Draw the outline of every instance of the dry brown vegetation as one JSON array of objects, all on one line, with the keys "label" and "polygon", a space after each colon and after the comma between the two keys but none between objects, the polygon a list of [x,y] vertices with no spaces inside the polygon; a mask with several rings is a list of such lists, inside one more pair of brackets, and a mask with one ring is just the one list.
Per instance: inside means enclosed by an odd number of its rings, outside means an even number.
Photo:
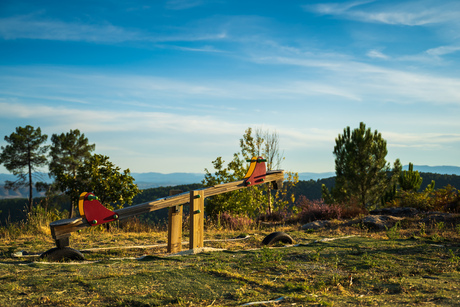
[{"label": "dry brown vegetation", "polygon": [[[357,223],[344,225],[318,231],[299,231],[300,225],[261,225],[238,231],[232,231],[208,223],[205,235],[205,247],[225,250],[181,256],[167,257],[165,244],[167,235],[162,227],[153,228],[137,223],[121,229],[114,227],[108,232],[102,227],[87,229],[72,236],[71,247],[81,250],[96,249],[85,252],[86,261],[73,263],[49,263],[39,259],[37,255],[11,256],[16,252],[25,251],[29,254],[37,254],[54,246],[52,240],[45,230],[7,236],[5,230],[0,248],[0,306],[238,306],[245,303],[281,299],[265,306],[391,306],[399,305],[452,306],[460,304],[460,227],[437,223],[425,226],[411,219],[385,231],[373,231]],[[294,238],[296,246],[260,247],[263,237],[274,231],[284,231]],[[249,235],[245,240],[228,240],[243,235]],[[184,241],[187,241],[187,230],[184,230]]]}]

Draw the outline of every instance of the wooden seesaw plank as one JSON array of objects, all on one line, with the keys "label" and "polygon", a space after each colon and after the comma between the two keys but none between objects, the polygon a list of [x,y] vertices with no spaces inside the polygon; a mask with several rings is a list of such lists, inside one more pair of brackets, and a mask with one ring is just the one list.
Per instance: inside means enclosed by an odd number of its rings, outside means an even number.
[{"label": "wooden seesaw plank", "polygon": [[[118,215],[118,219],[121,220],[145,213],[184,204],[189,203],[190,199],[190,193],[186,192],[177,195],[161,198],[151,202],[147,202],[113,211]],[[51,232],[58,245],[60,240],[64,242],[70,237],[71,233],[91,226],[86,220],[80,217],[71,219],[61,220],[50,223]],[[224,193],[238,190],[247,187],[244,180],[243,180],[221,184],[215,186],[202,189],[196,191],[202,191],[204,198]],[[284,177],[284,170],[278,170],[276,171],[268,171],[264,179],[264,183],[282,184]]]}]

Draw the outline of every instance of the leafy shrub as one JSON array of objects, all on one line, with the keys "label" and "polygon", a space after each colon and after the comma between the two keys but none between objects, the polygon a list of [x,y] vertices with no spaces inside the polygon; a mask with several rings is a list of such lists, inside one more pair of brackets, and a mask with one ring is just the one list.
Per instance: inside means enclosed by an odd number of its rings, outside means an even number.
[{"label": "leafy shrub", "polygon": [[411,207],[419,209],[421,211],[436,211],[447,212],[460,213],[460,196],[457,189],[448,184],[446,187],[434,191],[426,192],[402,192],[399,197],[390,203],[391,206],[396,207]]},{"label": "leafy shrub", "polygon": [[410,207],[415,208],[421,211],[432,211],[432,207],[430,201],[429,194],[410,191],[405,192],[401,192],[400,196],[393,200],[388,206],[395,207]]},{"label": "leafy shrub", "polygon": [[298,221],[302,223],[311,222],[317,220],[321,220],[340,219],[342,216],[342,207],[338,205],[334,204],[325,204],[323,200],[309,200],[304,196],[300,196],[300,197],[296,204],[299,208],[300,212],[298,215]]},{"label": "leafy shrub", "polygon": [[342,219],[352,219],[358,216],[362,215],[366,215],[369,213],[367,209],[363,208],[360,203],[356,200],[352,198],[349,202],[345,203],[339,204],[342,210],[341,215]]},{"label": "leafy shrub", "polygon": [[431,198],[432,208],[437,211],[460,213],[460,196],[457,189],[451,186],[450,184],[445,187],[437,190],[431,193]]},{"label": "leafy shrub", "polygon": [[6,238],[13,239],[21,236],[27,234],[42,234],[49,235],[50,231],[49,224],[54,221],[66,218],[68,213],[65,209],[63,212],[59,212],[56,208],[53,208],[48,210],[40,205],[35,205],[31,212],[26,215],[27,219],[21,221],[9,223],[4,227],[0,227],[0,238]]},{"label": "leafy shrub", "polygon": [[220,225],[221,225],[226,228],[232,230],[244,230],[250,227],[254,223],[252,219],[245,215],[239,214],[234,214],[227,212],[223,212],[218,215],[218,220],[220,221]]},{"label": "leafy shrub", "polygon": [[291,215],[285,210],[281,210],[279,211],[269,212],[262,214],[259,215],[257,219],[258,222],[289,222],[291,218]]}]

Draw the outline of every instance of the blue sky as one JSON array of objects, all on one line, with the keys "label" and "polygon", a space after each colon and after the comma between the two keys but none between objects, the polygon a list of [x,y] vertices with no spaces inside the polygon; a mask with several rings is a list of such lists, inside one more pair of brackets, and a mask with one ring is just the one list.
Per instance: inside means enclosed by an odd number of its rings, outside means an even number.
[{"label": "blue sky", "polygon": [[[48,136],[79,128],[96,146],[96,152],[109,156],[114,163],[133,172],[203,172],[220,155],[228,162],[239,149],[239,140],[247,127],[277,131],[285,158],[282,167],[288,171],[309,172],[334,171],[333,149],[336,137],[348,126],[355,129],[361,121],[382,133],[388,144],[388,162],[400,157],[402,164],[460,166],[460,0],[374,1],[263,1],[187,0],[153,1],[94,0],[90,1],[43,1],[1,0],[0,8],[0,145],[6,145],[2,137],[11,134],[17,126],[39,126]],[[0,173],[8,172],[0,165]]]}]

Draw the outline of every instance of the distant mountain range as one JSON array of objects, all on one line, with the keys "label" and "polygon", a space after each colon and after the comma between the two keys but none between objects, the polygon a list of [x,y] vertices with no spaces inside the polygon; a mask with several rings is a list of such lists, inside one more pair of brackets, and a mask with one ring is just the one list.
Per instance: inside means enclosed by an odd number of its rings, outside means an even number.
[{"label": "distant mountain range", "polygon": [[[196,183],[200,183],[204,178],[204,173],[173,173],[167,174],[152,172],[148,173],[131,173],[136,183],[140,189],[144,189],[165,186],[173,186]],[[460,175],[460,167],[454,166],[436,166],[414,165],[414,170],[421,172],[455,175]],[[13,181],[17,178],[11,174],[0,174],[0,198],[8,198],[27,197],[27,189],[21,189],[18,191],[8,191],[3,188],[3,185],[6,180]],[[303,172],[299,174],[299,180],[305,181],[312,180],[316,180],[335,176],[335,172],[325,172],[321,173]],[[52,182],[46,173],[39,173],[37,177],[43,178],[41,180],[48,182]],[[408,166],[407,165],[402,168],[407,170]],[[34,193],[34,196],[41,196],[37,193]]]},{"label": "distant mountain range", "polygon": [[[418,165],[414,165],[414,170],[425,173],[431,173],[453,175],[460,175],[460,167],[454,166],[436,166]],[[299,174],[299,180],[316,180],[320,179],[333,177],[335,176],[335,172],[314,173],[304,172]],[[408,165],[403,166],[403,170],[408,170]]]}]

